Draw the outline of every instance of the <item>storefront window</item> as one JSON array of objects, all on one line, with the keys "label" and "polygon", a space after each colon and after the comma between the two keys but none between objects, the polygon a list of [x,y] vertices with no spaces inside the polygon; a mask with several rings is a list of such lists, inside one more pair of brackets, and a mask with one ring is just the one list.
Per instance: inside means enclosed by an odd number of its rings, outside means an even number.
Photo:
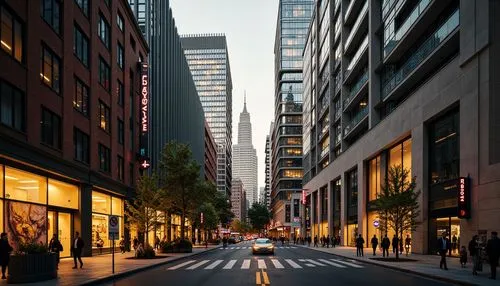
[{"label": "storefront window", "polygon": [[368,163],[369,169],[369,201],[372,201],[377,199],[377,195],[379,194],[381,185],[380,182],[380,156],[377,156],[377,157],[369,161],[369,165]]},{"label": "storefront window", "polygon": [[5,198],[9,199],[32,202],[33,203],[46,204],[47,192],[47,181],[46,177],[36,175],[9,167],[5,167]]},{"label": "storefront window", "polygon": [[429,166],[431,178],[431,184],[435,184],[453,179],[458,178],[459,174],[459,161],[460,157],[459,146],[459,113],[455,112],[436,121],[429,125]]},{"label": "storefront window", "polygon": [[108,195],[94,191],[92,193],[92,212],[94,212],[104,214],[110,214],[111,212],[111,208],[110,210],[111,204],[111,197]]},{"label": "storefront window", "polygon": [[108,238],[108,215],[104,215],[92,213],[92,247],[95,248],[108,247],[110,246]]},{"label": "storefront window", "polygon": [[4,204],[3,200],[0,200],[0,232],[3,233],[4,231],[3,225],[4,219]]},{"label": "storefront window", "polygon": [[115,197],[114,196],[111,200],[112,204],[112,208],[111,206],[112,211],[112,215],[123,216],[123,204],[124,204],[122,199]]},{"label": "storefront window", "polygon": [[390,149],[389,156],[389,167],[399,166],[410,172],[409,173],[407,180],[410,181],[412,177],[411,176],[411,149],[412,143],[411,138],[403,142]]},{"label": "storefront window", "polygon": [[358,234],[358,225],[356,224],[348,224],[347,227],[347,245],[350,246],[356,246],[356,238]]},{"label": "storefront window", "polygon": [[78,202],[78,198],[79,194],[77,186],[61,182],[53,179],[49,179],[48,190],[48,195],[49,205],[62,207],[67,208],[78,209],[79,205]]},{"label": "storefront window", "polygon": [[3,187],[4,186],[3,181],[4,176],[3,171],[4,173],[3,168],[5,166],[1,165],[0,166],[0,197],[3,197],[4,194]]}]

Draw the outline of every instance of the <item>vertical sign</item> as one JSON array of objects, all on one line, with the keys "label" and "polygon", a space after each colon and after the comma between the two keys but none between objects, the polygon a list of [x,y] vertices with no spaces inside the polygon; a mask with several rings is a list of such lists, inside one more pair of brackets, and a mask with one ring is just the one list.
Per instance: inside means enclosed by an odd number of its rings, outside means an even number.
[{"label": "vertical sign", "polygon": [[304,188],[302,191],[302,204],[305,205],[306,205],[306,191]]},{"label": "vertical sign", "polygon": [[140,111],[140,131],[141,129],[140,138],[140,168],[144,170],[150,168],[150,163],[148,155],[148,145],[149,123],[149,102],[150,98],[149,89],[148,64],[144,62],[140,63],[141,74]]},{"label": "vertical sign", "polygon": [[470,206],[470,178],[461,177],[460,179],[459,177],[458,200],[458,217],[460,218],[469,219],[471,216],[470,211],[471,213]]}]

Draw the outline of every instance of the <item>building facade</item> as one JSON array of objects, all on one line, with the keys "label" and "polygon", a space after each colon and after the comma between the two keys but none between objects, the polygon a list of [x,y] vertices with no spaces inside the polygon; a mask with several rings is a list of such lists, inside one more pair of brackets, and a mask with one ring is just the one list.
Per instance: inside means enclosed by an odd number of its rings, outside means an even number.
[{"label": "building facade", "polygon": [[[147,67],[149,50],[126,1],[33,1],[11,1],[1,1],[1,44],[0,61],[4,68],[0,69],[0,208],[1,231],[8,233],[10,242],[16,248],[21,242],[32,241],[47,243],[55,233],[63,245],[62,257],[70,256],[71,242],[76,230],[86,242],[83,255],[90,255],[100,246],[108,253],[111,243],[108,234],[108,215],[119,215],[120,235],[124,235],[124,201],[132,195],[139,168],[137,159],[141,121],[139,111],[142,95],[142,69]],[[33,232],[28,235],[17,227],[19,221],[29,224]]]},{"label": "building facade", "polygon": [[231,210],[235,216],[234,218],[242,221],[246,221],[246,210],[247,212],[246,205],[247,207],[246,198],[246,194],[243,182],[238,177],[232,181],[231,200]]},{"label": "building facade", "polygon": [[303,116],[311,119],[306,132],[310,133],[310,153],[314,155],[304,180],[308,196],[303,230],[311,235],[340,235],[344,245],[353,245],[355,236],[361,234],[367,242],[375,234],[379,237],[384,234],[378,228],[378,216],[373,204],[386,180],[389,167],[401,167],[409,171],[416,180],[417,189],[422,192],[419,198],[420,211],[417,230],[403,235],[412,237],[412,253],[436,253],[437,238],[445,231],[455,243],[454,254],[476,234],[482,237],[498,228],[495,218],[500,217],[500,199],[496,192],[500,186],[500,154],[494,146],[498,145],[500,116],[494,112],[500,105],[498,98],[500,71],[493,63],[498,60],[500,44],[498,16],[500,5],[497,1],[468,1],[464,0],[436,1],[356,1],[318,1],[310,28],[304,53],[304,101],[308,106]]},{"label": "building facade", "polygon": [[188,35],[182,36],[181,41],[198,94],[202,104],[206,119],[208,123],[213,136],[217,144],[217,186],[218,190],[225,193],[230,196],[232,172],[232,82],[226,38],[223,34],[216,34],[212,35]]},{"label": "building facade", "polygon": [[302,150],[302,94],[303,90],[302,77],[302,56],[305,40],[315,1],[311,0],[280,0],[276,30],[275,47],[275,101],[274,128],[272,136],[272,158],[271,207],[273,215],[273,227],[282,231],[288,236],[291,230],[291,223],[295,214],[292,209],[296,194],[299,194],[302,188],[303,169]]},{"label": "building facade", "polygon": [[251,207],[254,203],[258,202],[258,170],[256,150],[253,145],[252,140],[252,127],[250,119],[250,115],[247,110],[246,103],[246,99],[245,97],[244,108],[240,116],[240,120],[238,124],[238,144],[233,145],[233,177],[242,180],[246,194],[246,200],[249,207]]},{"label": "building facade", "polygon": [[271,145],[272,147],[271,137],[274,129],[273,125],[274,125],[273,121],[270,126],[270,128],[269,135],[266,136],[265,155],[265,191],[264,195],[263,202],[267,207],[269,209],[270,209],[271,203],[271,198],[270,200],[271,192],[271,188],[272,174],[271,170],[272,166]]},{"label": "building facade", "polygon": [[201,176],[204,176],[205,167],[205,119],[201,103],[183,51],[171,9],[168,0],[129,0],[129,4],[137,19],[139,26],[150,46],[150,69],[149,73],[151,80],[150,91],[151,95],[150,108],[150,131],[147,140],[148,154],[152,171],[158,167],[160,154],[165,145],[169,142],[174,141],[190,145],[193,157],[201,167]]},{"label": "building facade", "polygon": [[205,172],[205,180],[209,181],[216,185],[217,173],[217,149],[215,141],[212,135],[209,126],[205,121],[205,160],[204,164]]}]

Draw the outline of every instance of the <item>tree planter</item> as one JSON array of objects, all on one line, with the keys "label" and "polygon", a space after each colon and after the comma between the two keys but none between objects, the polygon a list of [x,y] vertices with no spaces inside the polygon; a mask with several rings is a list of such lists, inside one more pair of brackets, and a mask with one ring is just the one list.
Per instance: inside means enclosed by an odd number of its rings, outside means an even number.
[{"label": "tree planter", "polygon": [[23,283],[36,282],[53,279],[57,278],[56,259],[56,255],[49,253],[37,254],[15,255],[11,256],[9,264],[7,282],[10,283]]}]

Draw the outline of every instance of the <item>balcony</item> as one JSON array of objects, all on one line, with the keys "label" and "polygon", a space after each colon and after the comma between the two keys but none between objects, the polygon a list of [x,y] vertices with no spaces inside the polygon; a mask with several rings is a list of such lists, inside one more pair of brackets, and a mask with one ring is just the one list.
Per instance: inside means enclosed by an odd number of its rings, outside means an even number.
[{"label": "balcony", "polygon": [[[458,50],[459,44],[459,37],[458,33],[459,21],[459,10],[456,10],[437,30],[418,47],[415,51],[401,66],[398,70],[388,75],[384,75],[384,82],[382,86],[382,90],[381,97],[382,101],[386,101],[389,97],[396,99],[411,89],[411,87],[419,82],[426,76],[432,73],[434,69],[445,59],[452,55]],[[411,77],[411,83],[407,83]]]},{"label": "balcony", "polygon": [[340,134],[336,134],[334,138],[334,147],[338,147],[336,146],[340,145],[342,138],[341,134],[339,133]]},{"label": "balcony", "polygon": [[354,17],[359,14],[357,13],[356,13],[364,3],[365,1],[366,3],[369,1],[365,0],[351,0],[346,10],[344,18],[344,24],[348,26],[354,21]]},{"label": "balcony", "polygon": [[367,54],[368,46],[368,35],[367,35],[360,45],[358,49],[351,59],[350,60],[348,65],[345,71],[344,82],[344,84],[349,84],[353,79],[353,78],[361,69],[362,68],[358,63],[367,61],[368,59],[368,52]]},{"label": "balcony", "polygon": [[347,97],[345,99],[343,103],[343,110],[345,111],[349,107],[351,103],[355,101],[354,99],[358,97],[358,95],[364,93],[360,91],[364,90],[364,86],[365,87],[369,77],[368,74],[368,70],[366,69],[367,70],[363,73],[355,84],[351,86],[350,90]]},{"label": "balcony", "polygon": [[419,4],[413,10],[405,21],[392,36],[388,36],[390,40],[385,42],[384,47],[384,64],[389,64],[397,62],[406,55],[407,51],[411,49],[415,44],[428,30],[435,20],[439,18],[448,7],[453,0],[420,0]]},{"label": "balcony", "polygon": [[340,119],[342,114],[342,110],[340,108],[334,111],[334,122],[336,122]]},{"label": "balcony", "polygon": [[363,34],[365,34],[368,29],[368,2],[366,1],[350,31],[350,33],[345,42],[344,49],[344,53],[348,54],[351,53],[354,45],[350,45],[353,43],[358,43],[361,39]]},{"label": "balcony", "polygon": [[357,127],[362,125],[360,123],[364,121],[368,116],[368,107],[365,107],[359,111],[346,125],[344,128],[344,138],[347,138],[351,133],[355,133],[353,131],[358,129]]}]

